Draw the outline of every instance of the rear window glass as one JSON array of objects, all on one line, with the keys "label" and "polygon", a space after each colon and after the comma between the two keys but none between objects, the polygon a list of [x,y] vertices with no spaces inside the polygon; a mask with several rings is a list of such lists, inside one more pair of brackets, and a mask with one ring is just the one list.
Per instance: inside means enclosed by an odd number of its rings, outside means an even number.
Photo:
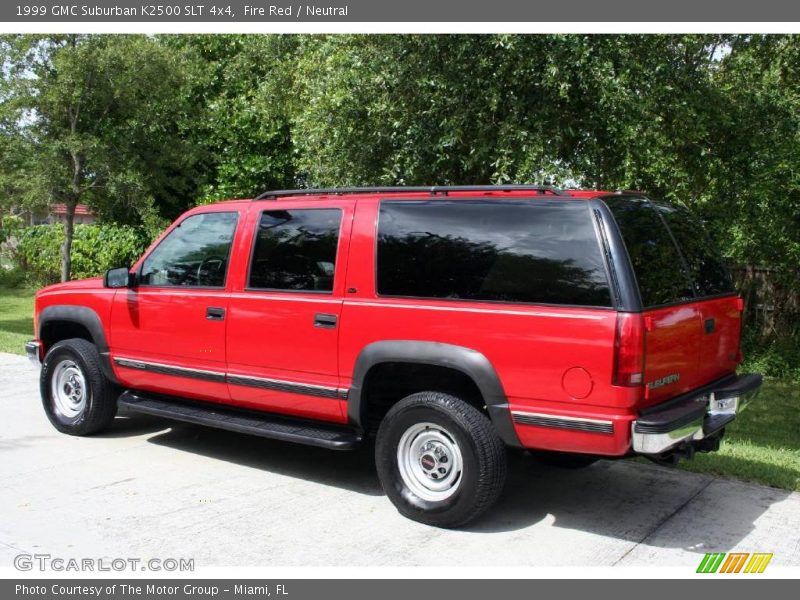
[{"label": "rear window glass", "polygon": [[685,208],[661,203],[654,203],[655,208],[660,212],[670,229],[685,259],[698,296],[702,297],[733,293],[735,289],[731,276],[699,220]]},{"label": "rear window glass", "polygon": [[256,289],[299,291],[331,292],[333,288],[336,255],[341,217],[341,209],[265,210],[261,216],[255,238],[248,287]]},{"label": "rear window glass", "polygon": [[611,301],[602,254],[588,207],[582,204],[565,202],[555,203],[524,201],[462,201],[383,201],[380,208],[377,255],[377,286],[379,295],[486,301],[579,305],[608,307]]},{"label": "rear window glass", "polygon": [[667,229],[655,209],[646,200],[621,198],[605,199],[617,222],[627,249],[634,270],[642,300],[643,306],[655,306],[688,300],[694,297],[691,287],[690,280],[682,259]]},{"label": "rear window glass", "polygon": [[695,298],[733,291],[733,285],[726,270],[707,241],[707,236],[691,214],[685,209],[641,199],[621,196],[603,199],[611,210],[622,234],[637,280],[643,305],[649,307],[691,300]]}]

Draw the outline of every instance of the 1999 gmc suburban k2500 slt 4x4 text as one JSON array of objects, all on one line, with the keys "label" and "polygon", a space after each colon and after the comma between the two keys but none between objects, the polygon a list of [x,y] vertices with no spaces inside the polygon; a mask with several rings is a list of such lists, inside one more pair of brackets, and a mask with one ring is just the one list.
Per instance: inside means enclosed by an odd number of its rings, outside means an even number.
[{"label": "1999 gmc suburban k2500 slt 4x4 text", "polygon": [[109,426],[119,406],[152,415],[334,449],[350,449],[374,435],[378,476],[390,500],[407,517],[442,527],[461,526],[488,509],[501,493],[506,473],[506,447],[548,451],[550,457],[587,464],[598,457],[646,456],[662,462],[718,448],[724,429],[759,391],[760,375],[738,375],[743,302],[696,220],[683,208],[651,200],[645,194],[558,190],[543,186],[460,186],[424,188],[369,188],[267,192],[254,200],[237,200],[194,208],[179,218],[132,268],[111,269],[105,277],[49,286],[36,294],[35,340],[27,344],[28,355],[41,363],[41,393],[46,414],[59,432],[87,435]]}]

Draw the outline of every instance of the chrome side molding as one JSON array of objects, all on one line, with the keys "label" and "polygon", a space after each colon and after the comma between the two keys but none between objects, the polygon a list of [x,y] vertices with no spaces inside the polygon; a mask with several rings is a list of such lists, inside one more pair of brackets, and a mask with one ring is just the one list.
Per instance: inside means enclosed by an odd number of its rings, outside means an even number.
[{"label": "chrome side molding", "polygon": [[348,399],[348,389],[276,379],[229,373],[224,371],[196,369],[122,357],[115,357],[113,362],[122,367],[136,369],[166,375],[199,379],[221,383],[272,390],[331,399]]}]

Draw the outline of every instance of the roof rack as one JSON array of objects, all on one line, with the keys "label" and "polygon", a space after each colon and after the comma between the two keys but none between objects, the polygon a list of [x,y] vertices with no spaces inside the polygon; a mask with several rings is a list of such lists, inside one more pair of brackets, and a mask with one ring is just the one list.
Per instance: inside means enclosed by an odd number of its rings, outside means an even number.
[{"label": "roof rack", "polygon": [[370,187],[318,188],[267,191],[258,196],[253,200],[273,200],[285,197],[294,196],[327,195],[344,195],[374,193],[428,193],[432,196],[446,196],[451,192],[484,192],[507,191],[530,191],[539,194],[548,194],[559,196],[565,193],[555,186],[515,184],[513,185],[482,185],[434,186],[404,186]]}]

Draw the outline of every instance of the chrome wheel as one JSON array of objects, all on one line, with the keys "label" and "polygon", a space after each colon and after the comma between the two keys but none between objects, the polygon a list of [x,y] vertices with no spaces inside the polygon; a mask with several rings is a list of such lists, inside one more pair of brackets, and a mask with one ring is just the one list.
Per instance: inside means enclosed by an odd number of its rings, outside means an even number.
[{"label": "chrome wheel", "polygon": [[89,392],[84,374],[78,365],[73,360],[65,359],[58,363],[55,368],[51,380],[51,396],[55,410],[64,418],[73,419],[79,416],[85,409]]},{"label": "chrome wheel", "polygon": [[462,479],[463,461],[461,451],[453,436],[441,426],[433,423],[418,423],[408,428],[401,437],[397,449],[397,459],[400,475],[406,486],[421,499],[434,502],[448,499],[456,492]]}]

